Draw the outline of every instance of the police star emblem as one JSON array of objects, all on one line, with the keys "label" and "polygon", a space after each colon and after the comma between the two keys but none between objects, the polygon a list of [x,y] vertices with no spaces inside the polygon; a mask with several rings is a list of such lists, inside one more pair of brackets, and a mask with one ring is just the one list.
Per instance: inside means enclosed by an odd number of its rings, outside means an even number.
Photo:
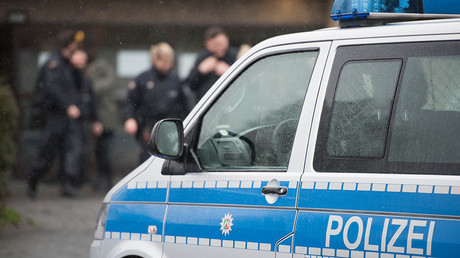
[{"label": "police star emblem", "polygon": [[233,222],[232,224],[233,219],[231,214],[227,213],[227,215],[226,213],[223,219],[222,217],[222,222],[220,223],[221,227],[220,229],[225,236],[229,234],[232,229],[230,228],[233,226]]}]

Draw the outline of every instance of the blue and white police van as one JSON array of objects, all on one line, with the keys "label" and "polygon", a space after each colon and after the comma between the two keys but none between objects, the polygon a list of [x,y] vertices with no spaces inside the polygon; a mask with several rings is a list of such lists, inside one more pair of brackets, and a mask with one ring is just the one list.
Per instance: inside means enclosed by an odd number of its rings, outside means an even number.
[{"label": "blue and white police van", "polygon": [[276,37],[260,43],[234,64],[216,83],[185,120],[166,119],[155,124],[148,148],[154,155],[115,186],[104,199],[91,248],[91,257],[165,257],[306,257],[395,258],[460,257],[460,19],[454,18],[460,11],[459,0],[338,0],[334,5],[330,17],[340,21],[340,27]]}]

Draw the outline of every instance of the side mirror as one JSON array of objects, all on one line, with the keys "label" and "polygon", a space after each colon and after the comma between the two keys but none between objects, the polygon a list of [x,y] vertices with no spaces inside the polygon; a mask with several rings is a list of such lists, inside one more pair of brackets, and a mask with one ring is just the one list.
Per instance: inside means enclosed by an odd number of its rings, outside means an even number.
[{"label": "side mirror", "polygon": [[148,152],[153,155],[162,158],[170,160],[175,160],[181,157],[183,150],[184,141],[183,126],[181,119],[165,119],[156,123],[152,130],[150,138],[148,145]]}]

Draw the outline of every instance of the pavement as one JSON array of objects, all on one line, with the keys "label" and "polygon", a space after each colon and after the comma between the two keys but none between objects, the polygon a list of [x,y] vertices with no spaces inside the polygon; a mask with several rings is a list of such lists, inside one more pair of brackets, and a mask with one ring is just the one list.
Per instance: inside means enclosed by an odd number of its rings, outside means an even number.
[{"label": "pavement", "polygon": [[89,186],[82,189],[82,196],[76,199],[61,197],[58,184],[44,183],[39,184],[37,200],[30,200],[26,193],[26,183],[23,181],[11,181],[9,185],[10,195],[7,199],[7,206],[14,209],[21,214],[22,222],[17,228],[11,225],[0,230],[0,257],[9,257],[13,258],[26,257],[44,258],[57,257],[67,258],[82,257],[89,257],[89,251],[91,243],[93,239],[94,229],[98,213],[105,193],[93,191]]}]

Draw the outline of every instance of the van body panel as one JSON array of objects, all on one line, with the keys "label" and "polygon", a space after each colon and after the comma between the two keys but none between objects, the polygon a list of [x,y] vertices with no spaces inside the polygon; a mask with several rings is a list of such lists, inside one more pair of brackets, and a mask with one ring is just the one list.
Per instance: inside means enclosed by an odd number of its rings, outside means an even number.
[{"label": "van body panel", "polygon": [[[445,33],[445,35],[377,38],[367,39],[353,39],[337,40],[333,42],[330,53],[332,62],[328,62],[324,71],[325,75],[318,98],[312,129],[305,170],[300,183],[298,205],[299,212],[294,237],[294,258],[306,255],[315,256],[353,257],[392,257],[396,256],[407,257],[415,255],[431,257],[454,257],[458,255],[460,243],[456,236],[460,230],[460,198],[459,191],[460,180],[459,176],[443,175],[441,170],[436,171],[436,165],[431,171],[417,174],[408,174],[402,170],[395,170],[390,173],[379,172],[375,173],[355,172],[348,168],[343,167],[344,171],[316,171],[314,167],[314,157],[319,153],[314,151],[317,146],[321,130],[320,124],[325,118],[323,112],[328,100],[327,91],[338,86],[330,84],[341,70],[335,64],[340,58],[342,63],[353,61],[362,54],[348,51],[348,61],[339,56],[337,49],[344,47],[354,47],[374,45],[385,47],[389,44],[409,44],[427,45],[426,55],[430,56],[428,46],[440,42],[459,41],[460,34]],[[400,58],[387,52],[375,59],[388,58]],[[405,82],[401,78],[397,87]],[[368,61],[372,59],[362,59]]]},{"label": "van body panel", "polygon": [[[166,255],[180,254],[181,247],[180,243],[191,238],[193,243],[198,238],[198,246],[188,246],[182,250],[195,257],[200,257],[220,247],[223,251],[229,248],[237,249],[227,252],[222,252],[219,256],[228,257],[235,255],[242,255],[249,251],[256,257],[274,257],[275,253],[291,253],[292,239],[288,237],[293,231],[297,211],[295,210],[298,188],[298,184],[304,165],[304,153],[307,146],[304,142],[308,139],[309,128],[303,130],[297,130],[295,137],[305,139],[296,142],[292,148],[291,157],[286,171],[243,171],[189,172],[182,176],[172,176],[169,197],[169,206],[165,229],[165,247],[164,251]],[[253,54],[234,70],[228,71],[230,75],[221,82],[220,86],[209,91],[207,101],[212,103],[240,73],[255,62],[268,56],[308,51],[319,51],[303,103],[313,101],[316,97],[327,55],[329,50],[330,42],[290,45],[267,48]],[[272,181],[276,181],[279,186],[287,188],[287,193],[272,200],[261,192],[264,186],[268,186]],[[219,230],[219,223],[230,215],[233,221],[232,229],[227,235],[223,229]],[[304,105],[301,112],[308,114],[300,116],[299,121],[308,121],[313,112],[312,106]],[[190,218],[188,214],[201,214],[193,219],[198,223],[190,224]],[[206,110],[199,110],[200,118]],[[186,126],[186,134],[190,132]],[[255,231],[250,227],[257,227]]]},{"label": "van body panel", "polygon": [[[110,204],[107,218],[105,240],[94,240],[91,250],[91,257],[122,257],[126,255],[138,255],[144,257],[373,257],[456,257],[460,250],[460,178],[456,169],[458,165],[456,141],[449,143],[443,135],[456,139],[455,126],[458,120],[458,83],[444,78],[430,84],[437,85],[448,82],[443,99],[451,100],[448,107],[441,101],[430,100],[421,110],[426,119],[414,120],[412,114],[399,122],[400,129],[420,127],[406,138],[415,139],[417,134],[429,143],[404,141],[405,133],[395,133],[401,107],[399,103],[407,78],[412,78],[416,87],[407,92],[415,92],[423,86],[420,78],[446,73],[450,76],[457,65],[454,54],[441,55],[444,50],[454,53],[460,49],[436,48],[437,43],[447,42],[453,46],[460,40],[460,19],[441,20],[397,23],[365,28],[330,29],[280,36],[264,41],[253,48],[234,64],[216,83],[195,107],[184,122],[184,133],[189,147],[201,152],[198,142],[205,118],[234,85],[246,85],[240,80],[249,71],[261,61],[274,57],[298,53],[317,53],[296,123],[293,143],[286,164],[278,169],[260,167],[232,169],[232,162],[220,168],[211,162],[200,160],[203,171],[188,169],[184,175],[169,176],[160,174],[167,164],[163,159],[151,158],[131,173],[107,194],[104,202]],[[335,109],[362,100],[355,93],[365,93],[371,98],[383,92],[386,97],[376,102],[389,106],[387,113],[381,113],[382,107],[375,108],[376,121],[348,130],[352,132],[370,128],[384,117],[387,122],[379,130],[385,129],[383,148],[379,153],[369,142],[381,138],[371,137],[352,146],[349,138],[343,138],[334,146],[329,139],[337,129],[331,121],[336,118]],[[418,155],[399,154],[389,159],[392,139],[401,139],[398,146],[412,146],[426,151]],[[425,76],[409,75],[408,69],[416,70],[420,65],[431,74]],[[345,77],[352,88],[348,95],[339,90]],[[434,164],[431,170],[422,164],[415,169],[412,164],[422,163],[431,156]],[[427,130],[436,130],[440,133],[431,140],[424,136]],[[281,195],[263,194],[267,188],[283,191]],[[365,69],[359,76],[347,75],[347,69],[354,71]],[[256,79],[253,86],[244,88],[249,91],[259,87]],[[253,131],[278,126],[255,126]],[[437,166],[444,157],[451,164]],[[407,50],[401,51],[391,47],[406,46]],[[361,92],[355,90],[358,84],[365,86]],[[226,113],[222,112],[216,119],[225,119]],[[356,133],[354,138],[362,138],[365,134]],[[274,95],[282,97],[282,92],[274,91]],[[418,99],[409,95],[407,102]],[[441,63],[447,58],[451,66]],[[220,129],[226,129],[225,124],[218,124]],[[359,156],[364,150],[371,154]],[[272,64],[263,64],[268,70]],[[270,104],[277,105],[275,97]],[[248,113],[258,109],[250,107]],[[416,53],[413,60],[409,53]],[[431,143],[433,150],[426,150]]]}]

